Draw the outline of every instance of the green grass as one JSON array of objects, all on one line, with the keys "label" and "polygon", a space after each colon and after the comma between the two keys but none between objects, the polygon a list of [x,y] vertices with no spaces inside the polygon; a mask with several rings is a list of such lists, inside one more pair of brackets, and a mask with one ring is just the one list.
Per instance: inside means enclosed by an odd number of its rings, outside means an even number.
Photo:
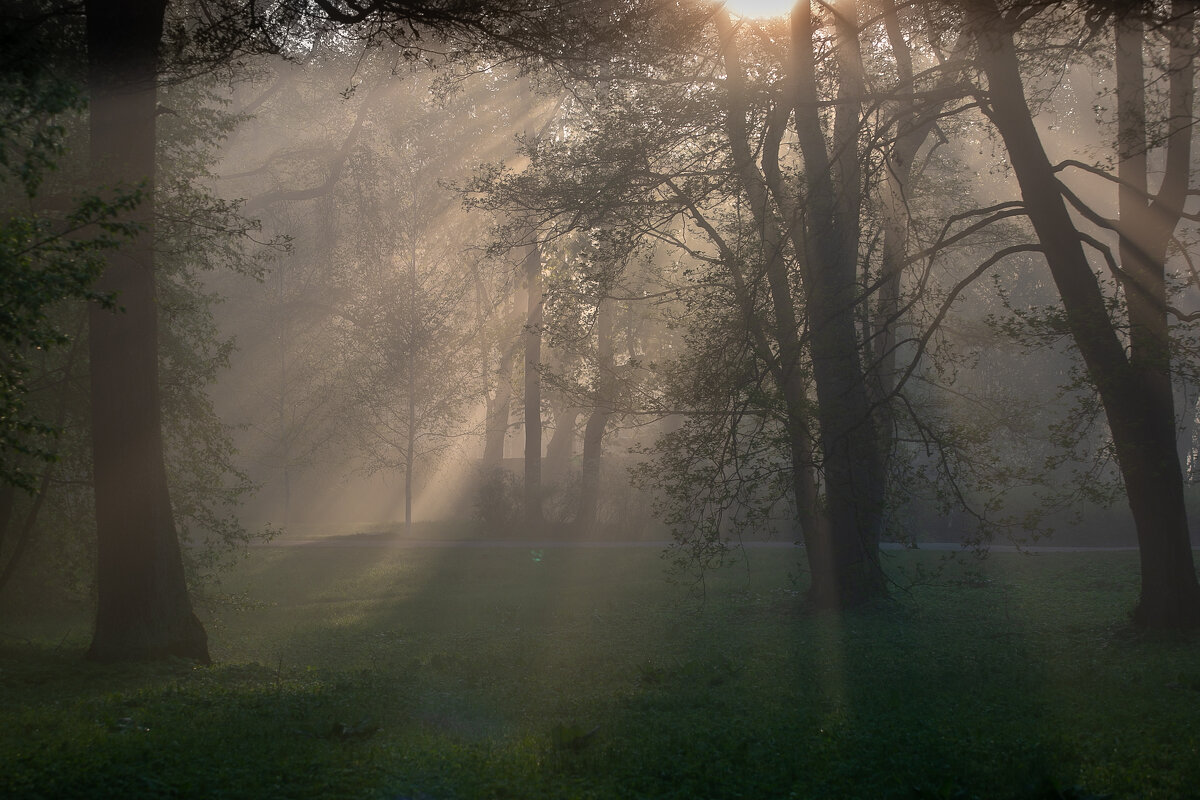
[{"label": "green grass", "polygon": [[[938,584],[903,590],[885,607],[844,615],[805,615],[792,578],[798,554],[788,549],[750,551],[750,562],[711,579],[704,603],[663,579],[663,562],[653,548],[527,550],[514,548],[300,547],[257,549],[227,583],[252,604],[210,612],[208,626],[215,665],[100,666],[81,661],[89,626],[82,610],[6,615],[0,627],[0,797],[387,798],[391,800],[462,798],[1180,798],[1200,796],[1200,641],[1193,637],[1135,638],[1123,623],[1136,595],[1136,556],[1126,553],[995,555],[978,566],[951,566]],[[891,555],[892,570],[934,565],[939,555],[919,552]]]}]

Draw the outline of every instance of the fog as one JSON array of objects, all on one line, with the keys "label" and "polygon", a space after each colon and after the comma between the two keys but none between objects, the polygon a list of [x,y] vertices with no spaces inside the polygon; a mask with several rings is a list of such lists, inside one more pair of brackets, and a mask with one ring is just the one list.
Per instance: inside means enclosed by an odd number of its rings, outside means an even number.
[{"label": "fog", "polygon": [[174,2],[22,0],[0,14],[0,765],[0,797],[748,798],[1179,798],[1196,787],[1200,590],[1195,563],[1200,497],[1200,284],[1195,142],[1196,2],[854,2],[716,4],[690,0]]},{"label": "fog", "polygon": [[[863,564],[881,588],[877,544],[1132,545],[1163,525],[1128,509],[1170,507],[1178,541],[1188,538],[1196,442],[1194,213],[1187,194],[1187,46],[1165,28],[1140,30],[1138,53],[1115,49],[1121,30],[1052,7],[1014,38],[984,46],[956,9],[782,9],[768,4],[671,10],[633,5],[603,25],[564,14],[544,30],[520,15],[376,27],[304,17],[255,22],[228,53],[167,25],[173,54],[131,90],[134,60],[112,55],[115,92],[93,87],[89,114],[39,76],[12,97],[14,239],[79,223],[21,249],[53,284],[12,284],[33,333],[14,328],[4,506],[28,514],[30,553],[87,585],[93,543],[92,480],[111,477],[114,492],[134,492],[123,465],[140,462],[185,546],[213,564],[236,556],[247,542],[366,533],[415,539],[661,541],[699,572],[727,561],[742,541],[771,540],[830,550],[830,563]],[[154,273],[107,271],[89,295],[111,248]],[[96,466],[89,436],[108,432],[117,468]],[[123,188],[64,212],[72,192],[112,184]],[[122,309],[84,320],[84,299]],[[144,500],[125,497],[110,508],[131,513]],[[108,322],[112,338],[75,333]]]},{"label": "fog", "polygon": [[[607,112],[570,93],[571,85],[480,62],[406,61],[399,50],[345,42],[294,63],[265,59],[254,63],[255,78],[216,93],[239,121],[214,154],[210,187],[263,225],[256,238],[282,240],[255,277],[214,271],[202,279],[223,300],[214,308],[219,334],[236,346],[211,392],[218,415],[231,429],[239,466],[259,488],[238,511],[246,525],[298,536],[403,529],[407,472],[412,469],[411,518],[414,523],[451,522],[481,538],[519,536],[525,444],[524,351],[529,342],[527,244],[537,237],[546,317],[540,324],[542,498],[549,527],[529,536],[668,540],[693,535],[662,518],[662,435],[711,410],[685,390],[691,343],[708,323],[696,315],[710,246],[681,206],[633,232],[611,234],[611,221],[536,215],[556,201],[544,183],[571,174],[571,146],[586,151],[604,132],[588,128],[588,116]],[[914,359],[906,390],[936,427],[913,437],[958,436],[972,455],[963,457],[963,493],[948,501],[929,439],[904,451],[910,475],[899,479],[887,538],[899,541],[1027,542],[1042,535],[1042,544],[1133,544],[1132,526],[1123,502],[1096,502],[1119,478],[1103,455],[1104,429],[1079,418],[1079,390],[1067,387],[1079,358],[1061,337],[1030,346],[1000,332],[1009,321],[1057,302],[1050,277],[1035,256],[1017,255],[970,284],[950,306],[923,359],[901,341],[898,360]],[[909,200],[910,226],[929,235],[947,218],[1020,195],[999,140],[966,111],[922,154],[924,182]],[[1099,105],[1111,102],[1111,77],[1089,65],[1065,64],[1029,92],[1044,99],[1036,122],[1053,160],[1095,161],[1110,149],[1110,131]],[[596,299],[605,293],[617,304],[613,364],[621,387],[604,428],[600,528],[586,532],[573,525],[579,493],[584,430],[597,405]],[[781,450],[762,474],[754,514],[742,515],[734,490],[721,509],[720,538],[796,540],[795,504],[767,478],[787,461]],[[911,317],[900,325],[919,338],[938,303],[984,251],[973,245],[941,253],[925,275],[913,270],[903,280]],[[1103,216],[1116,214],[1115,192],[1098,177],[1075,170],[1068,183]],[[1194,392],[1179,384],[1180,452],[1190,465]],[[488,431],[508,396],[502,449],[485,454]],[[1091,439],[1059,447],[1052,438],[1068,424],[1092,429]],[[530,178],[529,148],[541,141],[549,167]],[[879,246],[873,221],[862,232],[865,259]],[[407,441],[411,394],[418,427]],[[747,441],[762,424],[742,417]],[[427,525],[414,536],[437,536]]]}]

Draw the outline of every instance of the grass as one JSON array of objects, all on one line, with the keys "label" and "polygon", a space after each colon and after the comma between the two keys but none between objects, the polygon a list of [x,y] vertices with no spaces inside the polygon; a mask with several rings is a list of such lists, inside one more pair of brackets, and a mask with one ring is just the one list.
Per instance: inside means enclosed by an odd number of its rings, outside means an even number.
[{"label": "grass", "polygon": [[[386,798],[390,800],[465,798],[1177,798],[1200,796],[1200,641],[1193,637],[1136,637],[1122,624],[1136,595],[1136,556],[1126,553],[996,555],[976,566],[950,566],[938,584],[897,591],[895,603],[846,615],[804,614],[793,579],[798,553],[786,549],[750,550],[750,562],[713,578],[703,602],[663,580],[663,563],[653,548],[574,549],[345,547],[298,546],[255,550],[228,582],[250,605],[211,612],[208,624],[215,667],[181,663],[104,666],[81,661],[89,627],[83,610],[29,612],[0,624],[0,797]],[[937,553],[890,554],[893,572],[934,566]]]}]

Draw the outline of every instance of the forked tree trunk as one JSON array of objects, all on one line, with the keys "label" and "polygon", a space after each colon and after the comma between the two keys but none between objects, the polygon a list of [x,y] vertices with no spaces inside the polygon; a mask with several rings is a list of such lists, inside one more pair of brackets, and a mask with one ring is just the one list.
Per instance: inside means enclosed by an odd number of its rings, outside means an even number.
[{"label": "forked tree trunk", "polygon": [[860,357],[856,323],[860,185],[858,139],[861,128],[862,73],[855,3],[844,0],[838,4],[835,42],[839,70],[838,99],[834,118],[833,155],[831,159],[820,120],[815,62],[815,32],[810,6],[799,2],[791,13],[792,54],[791,77],[794,82],[797,136],[806,169],[805,212],[807,239],[802,255],[807,261],[807,305],[812,367],[818,402],[829,534],[816,553],[825,563],[813,572],[812,601],[820,607],[848,607],[887,593],[879,555],[884,487],[883,460],[868,396],[868,386]]},{"label": "forked tree trunk", "polygon": [[[725,13],[715,16],[726,62],[730,109],[725,121],[737,173],[762,236],[762,258],[770,292],[773,315],[771,334],[779,349],[776,357],[750,305],[735,258],[729,259],[734,286],[746,307],[745,319],[785,401],[794,493],[811,573],[810,602],[818,608],[843,608],[859,605],[887,592],[878,554],[882,469],[866,399],[867,386],[858,356],[853,301],[857,260],[857,219],[843,220],[819,119],[811,110],[817,108],[810,18],[800,3],[793,12],[794,52],[789,75],[794,96],[786,101],[784,109],[796,108],[798,130],[809,135],[809,148],[801,141],[809,183],[804,214],[794,207],[791,191],[783,185],[777,158],[787,114],[776,118],[766,136],[760,172],[750,145],[743,98],[748,94],[733,27]],[[816,379],[826,491],[824,502],[818,495],[809,386],[811,379]],[[799,297],[793,292],[785,250],[789,236],[785,228],[791,225],[795,256],[801,259],[808,294]],[[806,374],[797,307],[807,317],[813,366],[812,377]],[[844,118],[836,133],[851,141],[848,168],[856,168],[857,124],[847,126]],[[806,246],[818,225],[826,247],[820,250]],[[811,221],[807,237],[794,229],[804,215]],[[857,203],[857,178],[846,176],[851,182]],[[854,242],[849,254],[842,245]]]},{"label": "forked tree trunk", "polygon": [[[1182,489],[1182,475],[1175,447],[1170,394],[1161,397],[1160,375],[1147,378],[1148,373],[1168,371],[1166,357],[1154,340],[1159,323],[1150,321],[1136,303],[1130,306],[1131,326],[1144,326],[1152,359],[1147,363],[1131,362],[1106,307],[1106,302],[1065,203],[1055,173],[1040,142],[1025,96],[1010,28],[990,0],[975,0],[971,6],[970,24],[978,42],[980,64],[988,80],[987,102],[990,116],[1004,140],[1031,221],[1063,303],[1069,328],[1103,404],[1137,532],[1143,583],[1134,621],[1151,628],[1182,628],[1200,626],[1200,591],[1193,562]],[[1137,277],[1146,285],[1132,292],[1161,297],[1161,273],[1152,270]],[[1150,315],[1165,314],[1165,309],[1157,306]]]},{"label": "forked tree trunk", "polygon": [[141,234],[110,255],[98,289],[116,292],[123,311],[114,314],[94,306],[90,312],[90,366],[93,454],[97,534],[97,616],[89,657],[103,661],[155,659],[176,656],[208,662],[206,634],[191,606],[168,491],[163,452],[157,361],[157,326],[154,263],[154,177],[157,57],[166,1],[132,5],[121,0],[88,0],[85,5],[89,65],[91,157],[96,181],[103,185],[146,183],[147,197],[130,216],[144,227]]}]

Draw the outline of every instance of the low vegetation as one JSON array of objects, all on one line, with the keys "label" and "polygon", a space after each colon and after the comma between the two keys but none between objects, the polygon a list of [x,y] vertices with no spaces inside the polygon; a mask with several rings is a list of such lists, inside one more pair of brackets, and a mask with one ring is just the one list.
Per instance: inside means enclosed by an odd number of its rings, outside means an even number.
[{"label": "low vegetation", "polygon": [[1180,798],[1200,786],[1200,639],[1143,637],[1112,623],[1135,604],[1138,579],[1136,553],[995,554],[984,561],[946,561],[944,552],[889,553],[890,573],[910,577],[942,567],[938,580],[893,590],[894,602],[856,613],[811,615],[802,610],[802,552],[784,547],[748,549],[745,561],[710,579],[701,594],[663,580],[664,562],[655,548],[324,546],[320,543],[256,549],[225,583],[228,599],[207,612],[214,667],[179,661],[142,666],[93,664],[81,660],[90,635],[90,614],[81,608],[0,609],[0,797],[386,798],[393,800],[468,798]]}]

